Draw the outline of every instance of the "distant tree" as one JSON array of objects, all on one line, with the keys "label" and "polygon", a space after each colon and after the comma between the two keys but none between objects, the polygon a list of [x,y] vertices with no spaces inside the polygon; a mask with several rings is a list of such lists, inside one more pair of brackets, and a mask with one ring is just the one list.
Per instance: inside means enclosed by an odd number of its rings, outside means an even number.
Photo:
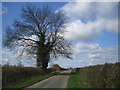
[{"label": "distant tree", "polygon": [[7,62],[7,63],[2,66],[11,66],[9,62]]},{"label": "distant tree", "polygon": [[24,66],[20,60],[17,64],[17,66],[21,66],[19,67]]},{"label": "distant tree", "polygon": [[62,55],[66,57],[71,59],[70,43],[66,40],[65,40],[63,35],[62,34],[65,30],[65,25],[66,19],[65,15],[61,12],[60,11],[56,12],[55,12],[47,6],[41,7],[43,8],[38,8],[34,6],[30,5],[26,6],[25,6],[21,9],[22,11],[21,15],[21,19],[17,19],[13,22],[13,26],[8,26],[6,29],[6,36],[4,39],[4,46],[11,48],[14,46],[12,45],[18,45],[18,44],[23,47],[23,50],[27,51],[28,54],[35,54],[34,56],[36,57],[37,61],[37,67],[41,67],[44,69],[46,69],[50,60],[50,58],[51,56],[56,58],[57,56]]}]

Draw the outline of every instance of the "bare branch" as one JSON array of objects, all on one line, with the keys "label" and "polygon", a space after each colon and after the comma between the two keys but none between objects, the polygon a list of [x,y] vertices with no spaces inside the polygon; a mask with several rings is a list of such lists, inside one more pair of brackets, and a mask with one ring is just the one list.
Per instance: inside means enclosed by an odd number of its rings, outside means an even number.
[{"label": "bare branch", "polygon": [[[53,54],[56,58],[58,54],[59,55],[62,55],[68,58],[71,58],[70,44],[65,40],[63,35],[62,34],[65,30],[65,25],[66,19],[65,15],[61,12],[58,12],[56,13],[53,11],[47,6],[46,6],[42,8],[38,8],[34,6],[30,5],[31,6],[26,6],[22,8],[21,20],[17,19],[14,22],[13,27],[5,29],[7,30],[6,35],[5,44],[7,45],[5,46],[14,44],[14,42],[20,41],[20,43],[19,44],[24,47],[24,51],[27,51],[30,55],[31,53],[35,55],[36,55],[38,64],[39,67],[42,64],[43,67],[46,68],[50,59],[49,59]],[[37,38],[32,38],[30,37],[34,36]]]}]

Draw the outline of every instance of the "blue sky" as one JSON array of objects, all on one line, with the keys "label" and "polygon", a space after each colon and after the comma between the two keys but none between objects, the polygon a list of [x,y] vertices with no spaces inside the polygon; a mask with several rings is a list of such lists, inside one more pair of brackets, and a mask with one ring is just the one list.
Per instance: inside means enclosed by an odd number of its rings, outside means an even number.
[{"label": "blue sky", "polygon": [[[67,24],[68,28],[65,29],[68,31],[68,32],[64,34],[66,39],[70,40],[71,41],[73,46],[74,46],[73,54],[74,60],[71,60],[73,61],[63,58],[65,57],[61,57],[56,61],[57,60],[52,60],[50,64],[57,63],[63,67],[67,68],[68,67],[79,67],[89,65],[99,64],[107,62],[116,62],[117,60],[117,55],[118,37],[117,22],[118,18],[117,9],[117,3],[87,3],[89,2],[83,3],[77,2],[73,3],[65,2],[45,2],[47,3],[41,2],[37,3],[31,2],[36,6],[41,7],[45,5],[49,5],[54,11],[59,10],[63,11],[68,18],[68,22]],[[2,19],[3,31],[4,32],[5,28],[8,25],[12,25],[14,19],[19,18],[20,12],[21,7],[26,4],[28,4],[29,3],[19,2],[14,3],[12,2],[8,2],[6,3],[2,3],[2,5],[4,12],[2,15]],[[7,59],[9,58],[9,55],[4,55],[3,57],[3,63],[5,59],[5,64],[8,60],[9,62],[11,61]],[[114,56],[110,59],[111,53],[105,53],[108,49],[108,52],[114,52]],[[16,59],[11,57],[10,59],[14,59],[14,64],[17,63]],[[24,59],[22,59],[22,62],[24,62]],[[4,54],[7,53],[3,51]],[[3,37],[4,35],[5,34],[3,32]],[[10,53],[14,53],[12,52],[10,51]],[[27,67],[27,63],[25,64]],[[28,65],[29,67],[30,65],[30,64]],[[66,60],[61,60],[64,59]]]},{"label": "blue sky", "polygon": [[[2,3],[3,6],[7,7],[8,10],[7,13],[3,14],[2,22],[3,28],[3,33],[5,28],[7,25],[12,25],[14,19],[19,18],[19,17],[21,10],[20,10],[22,6],[27,5],[25,4],[29,4],[29,2],[23,3],[25,2],[18,2],[14,3],[10,2],[5,2],[7,3]],[[103,31],[105,32],[103,32],[101,37],[93,38],[95,39],[91,42],[100,42],[98,43],[102,45],[102,47],[107,47],[113,45],[117,45],[118,42],[117,37],[119,36],[114,33],[110,32]],[[43,2],[37,3],[39,2],[36,3],[32,2],[33,5],[41,7],[45,5],[50,5],[48,6],[52,7],[53,10],[58,10],[58,9],[66,4],[65,2]],[[84,18],[83,19],[84,21]]]},{"label": "blue sky", "polygon": [[95,43],[96,42],[100,44],[102,48],[105,48],[111,46],[118,45],[118,34],[116,34],[112,32],[108,32],[104,31],[100,37],[94,38],[93,42],[92,40],[91,43]]},{"label": "blue sky", "polygon": [[[7,11],[7,13],[3,14],[3,19],[2,20],[3,26],[3,30],[6,26],[7,25],[12,25],[14,19],[19,18],[19,16],[21,12],[19,11],[21,11],[21,7],[27,4],[31,4],[28,2],[24,3],[26,2],[15,2],[17,3],[9,2],[4,2],[6,3],[2,3],[3,7],[6,7]],[[37,3],[39,2],[33,3],[35,2],[31,3],[36,6],[43,7],[41,6],[47,5],[52,6],[50,7],[54,10],[56,10],[63,6],[65,3],[62,3],[58,2],[60,3],[55,2],[51,3],[53,2],[45,2]]]}]

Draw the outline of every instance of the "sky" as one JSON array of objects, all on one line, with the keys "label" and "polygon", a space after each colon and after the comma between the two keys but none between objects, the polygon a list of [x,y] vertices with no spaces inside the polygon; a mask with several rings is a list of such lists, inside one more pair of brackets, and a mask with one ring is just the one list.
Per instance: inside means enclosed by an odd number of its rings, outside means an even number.
[{"label": "sky", "polygon": [[[62,56],[56,59],[51,59],[51,62],[49,63],[49,67],[53,64],[59,64],[61,67],[66,68],[70,68],[83,67],[91,65],[101,64],[108,63],[113,63],[118,61],[118,12],[118,3],[116,2],[79,2],[75,2],[31,2],[31,3],[38,7],[41,7],[45,5],[49,5],[54,11],[62,11],[68,18],[68,22],[65,24],[67,25],[66,30],[67,32],[64,33],[64,37],[71,42],[73,51],[72,50],[73,56],[72,54],[73,59],[72,60],[64,58]],[[4,39],[4,35],[5,27],[8,25],[12,25],[14,19],[19,18],[21,11],[20,11],[22,6],[26,4],[28,4],[28,2],[3,2],[2,5],[2,36]],[[2,48],[2,64],[5,64],[9,62],[10,64],[14,65],[21,61],[24,66],[35,66],[36,64],[36,60],[32,57],[24,55],[23,58],[19,57],[19,53],[21,49],[18,46],[16,50],[19,52],[14,51],[11,51],[6,48]]]}]

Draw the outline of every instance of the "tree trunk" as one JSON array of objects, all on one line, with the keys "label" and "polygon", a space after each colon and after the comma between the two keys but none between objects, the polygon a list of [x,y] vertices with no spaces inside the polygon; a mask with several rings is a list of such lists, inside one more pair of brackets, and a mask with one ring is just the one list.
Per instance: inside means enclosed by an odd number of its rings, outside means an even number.
[{"label": "tree trunk", "polygon": [[49,52],[46,47],[39,46],[37,52],[37,67],[41,67],[43,69],[47,69],[49,60],[50,57],[48,56],[50,56],[49,53]]},{"label": "tree trunk", "polygon": [[49,51],[48,53],[47,49],[44,49],[44,51],[42,59],[42,69],[47,69],[49,60],[50,59],[49,55],[50,57]]},{"label": "tree trunk", "polygon": [[[48,65],[48,60],[46,59],[47,60],[44,59],[43,63],[42,61],[42,69],[47,69]],[[47,62],[44,62],[45,61]]]},{"label": "tree trunk", "polygon": [[37,52],[37,67],[40,67],[41,69],[42,65],[41,60],[41,56],[40,47],[38,45]]}]

